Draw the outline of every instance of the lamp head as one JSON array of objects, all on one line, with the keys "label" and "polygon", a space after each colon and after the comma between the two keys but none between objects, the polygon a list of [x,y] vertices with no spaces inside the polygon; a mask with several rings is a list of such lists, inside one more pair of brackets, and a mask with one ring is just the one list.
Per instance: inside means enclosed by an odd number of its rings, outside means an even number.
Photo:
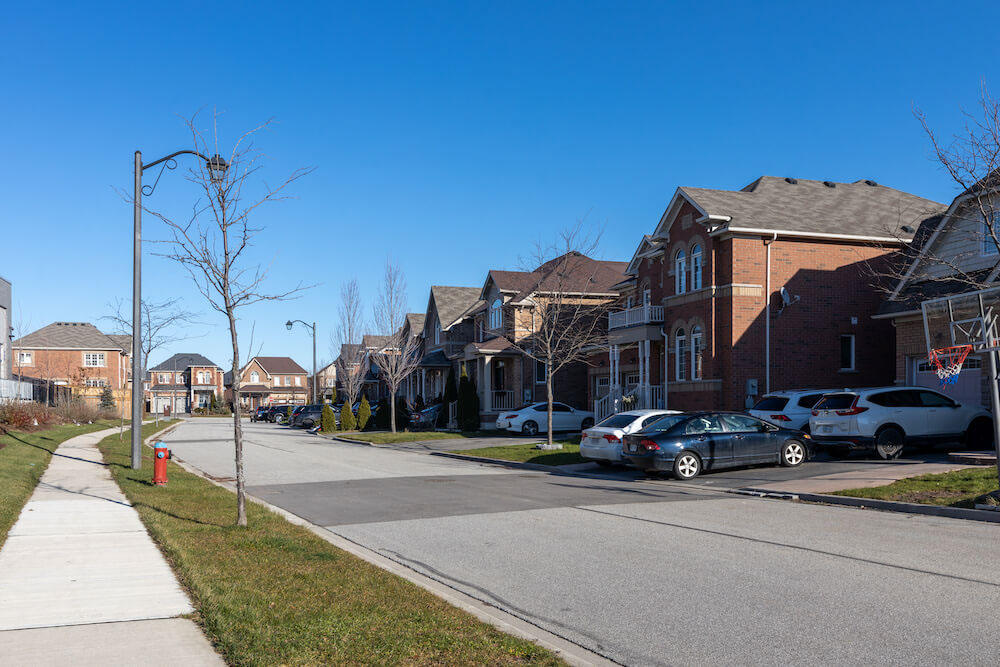
[{"label": "lamp head", "polygon": [[218,184],[223,182],[228,165],[222,157],[217,154],[206,160],[210,178],[212,183]]},{"label": "lamp head", "polygon": [[293,326],[293,322],[291,321],[287,321],[285,325],[287,330],[292,330]]}]

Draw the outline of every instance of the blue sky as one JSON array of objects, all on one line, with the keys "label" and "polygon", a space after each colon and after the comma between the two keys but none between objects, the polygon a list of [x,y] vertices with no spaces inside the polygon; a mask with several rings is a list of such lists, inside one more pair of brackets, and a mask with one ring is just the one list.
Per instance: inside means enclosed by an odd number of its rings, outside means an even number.
[{"label": "blue sky", "polygon": [[[911,110],[917,104],[944,135],[961,129],[960,108],[974,108],[982,81],[998,85],[997,3],[710,3],[530,2],[282,3],[48,3],[35,9],[27,2],[6,7],[0,59],[4,64],[0,223],[6,239],[0,273],[14,283],[15,311],[33,329],[57,320],[98,321],[115,297],[129,297],[131,286],[131,209],[114,188],[130,189],[132,152],[141,148],[148,161],[190,145],[181,116],[218,108],[225,140],[273,116],[277,124],[257,142],[269,157],[262,175],[272,182],[303,165],[317,170],[292,188],[293,199],[261,211],[256,221],[265,227],[251,258],[271,266],[270,285],[278,292],[301,282],[320,284],[294,302],[255,305],[240,316],[245,356],[252,324],[262,354],[291,356],[308,369],[312,351],[306,330],[285,331],[288,318],[318,322],[318,355],[327,358],[341,282],[356,276],[370,308],[387,254],[407,272],[412,309],[423,311],[430,284],[480,285],[489,268],[516,268],[537,240],[548,241],[579,218],[604,227],[602,259],[628,259],[642,234],[652,230],[677,185],[739,189],[761,174],[844,181],[867,178],[933,199],[949,201],[956,190],[930,156],[928,143]],[[209,310],[179,267],[157,256],[149,244],[144,261],[144,294],[153,299],[179,295],[205,324],[190,329],[193,338],[153,357],[154,364],[173,351],[198,351],[227,366],[231,355],[223,317]],[[178,173],[167,173],[147,205],[175,216],[189,210],[197,193]],[[146,215],[145,238],[163,238],[163,226]]]}]

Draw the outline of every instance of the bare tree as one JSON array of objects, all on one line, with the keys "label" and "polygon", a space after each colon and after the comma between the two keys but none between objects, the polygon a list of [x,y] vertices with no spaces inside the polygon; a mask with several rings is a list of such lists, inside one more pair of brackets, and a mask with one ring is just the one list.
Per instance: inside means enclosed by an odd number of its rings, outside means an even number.
[{"label": "bare tree", "polygon": [[[178,220],[154,211],[148,211],[167,225],[171,237],[166,241],[170,249],[160,254],[177,262],[187,270],[197,288],[211,307],[227,319],[232,347],[232,377],[234,437],[237,493],[237,526],[247,526],[240,400],[240,361],[237,314],[241,308],[257,303],[292,299],[308,287],[301,285],[283,292],[268,292],[265,288],[267,269],[253,262],[246,253],[263,228],[252,225],[251,218],[260,206],[288,198],[284,190],[312,169],[298,169],[274,187],[264,183],[259,193],[251,194],[256,174],[261,168],[262,155],[253,145],[254,134],[272,125],[268,122],[242,135],[236,142],[229,155],[227,168],[222,173],[199,160],[189,174],[189,180],[202,188],[205,198],[197,203],[188,220]],[[207,136],[197,125],[197,116],[186,121],[195,151],[205,154],[219,154],[218,115],[213,113],[211,135]]]},{"label": "bare tree", "polygon": [[615,298],[607,292],[606,280],[602,280],[603,265],[590,257],[599,248],[600,232],[590,237],[583,232],[582,221],[560,234],[556,242],[550,245],[538,243],[526,266],[537,267],[529,271],[535,276],[532,286],[517,297],[532,311],[533,333],[514,343],[526,356],[544,365],[547,412],[547,437],[544,449],[561,449],[562,445],[554,442],[552,424],[554,394],[553,386],[554,376],[574,363],[589,363],[594,350],[607,344],[607,314]]},{"label": "bare tree", "polygon": [[[16,341],[21,341],[30,329],[31,325],[31,319],[25,320],[20,304],[18,303],[16,318],[12,320],[11,329]],[[20,353],[21,349],[15,346],[14,351],[16,373],[18,381],[22,381],[22,370],[23,366]]]},{"label": "bare tree", "polygon": [[365,325],[359,288],[356,280],[352,280],[342,285],[338,310],[339,319],[336,329],[336,341],[339,346],[339,351],[332,351],[336,358],[336,373],[345,393],[345,404],[349,409],[358,398],[365,375],[362,365],[364,351],[361,344]]},{"label": "bare tree", "polygon": [[390,390],[390,426],[392,433],[396,433],[396,395],[403,382],[419,365],[419,342],[416,336],[411,336],[404,326],[408,309],[405,278],[398,266],[387,260],[385,265],[383,285],[373,310],[375,327],[382,339],[379,349],[372,353],[372,358]]}]

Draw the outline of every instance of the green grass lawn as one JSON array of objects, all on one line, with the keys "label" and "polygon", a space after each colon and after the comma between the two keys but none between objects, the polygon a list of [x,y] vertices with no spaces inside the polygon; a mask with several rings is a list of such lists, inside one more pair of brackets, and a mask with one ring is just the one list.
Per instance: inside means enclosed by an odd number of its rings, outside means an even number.
[{"label": "green grass lawn", "polygon": [[836,495],[967,508],[973,508],[976,497],[996,490],[998,486],[997,471],[995,466],[965,469],[939,474],[930,474],[900,480],[885,486],[837,491],[832,495]]},{"label": "green grass lawn", "polygon": [[524,444],[454,451],[453,453],[512,461],[554,466],[564,465],[585,462],[579,453],[579,436],[570,439],[559,441],[564,445],[562,450],[540,450],[535,448],[537,444]]},{"label": "green grass lawn", "polygon": [[249,528],[235,528],[235,494],[169,463],[167,487],[151,487],[151,451],[144,447],[144,469],[135,472],[128,467],[128,446],[114,437],[100,444],[116,478],[193,599],[199,623],[230,665],[338,664],[533,665],[562,664],[553,654],[532,643],[506,635],[409,582],[345,552],[257,504],[248,502]]},{"label": "green grass lawn", "polygon": [[92,424],[76,425],[62,425],[31,433],[13,431],[0,435],[0,547],[4,542],[7,534],[37,485],[39,479],[47,467],[54,451],[59,444],[72,437],[114,426],[112,421],[102,421]]}]

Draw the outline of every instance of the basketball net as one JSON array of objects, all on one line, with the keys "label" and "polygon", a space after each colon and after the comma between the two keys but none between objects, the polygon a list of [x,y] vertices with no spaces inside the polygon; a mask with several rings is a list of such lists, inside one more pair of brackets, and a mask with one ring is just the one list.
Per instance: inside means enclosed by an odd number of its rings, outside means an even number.
[{"label": "basketball net", "polygon": [[956,384],[964,362],[973,349],[973,345],[961,345],[932,350],[929,356],[930,361],[934,366],[942,387],[949,384]]}]

